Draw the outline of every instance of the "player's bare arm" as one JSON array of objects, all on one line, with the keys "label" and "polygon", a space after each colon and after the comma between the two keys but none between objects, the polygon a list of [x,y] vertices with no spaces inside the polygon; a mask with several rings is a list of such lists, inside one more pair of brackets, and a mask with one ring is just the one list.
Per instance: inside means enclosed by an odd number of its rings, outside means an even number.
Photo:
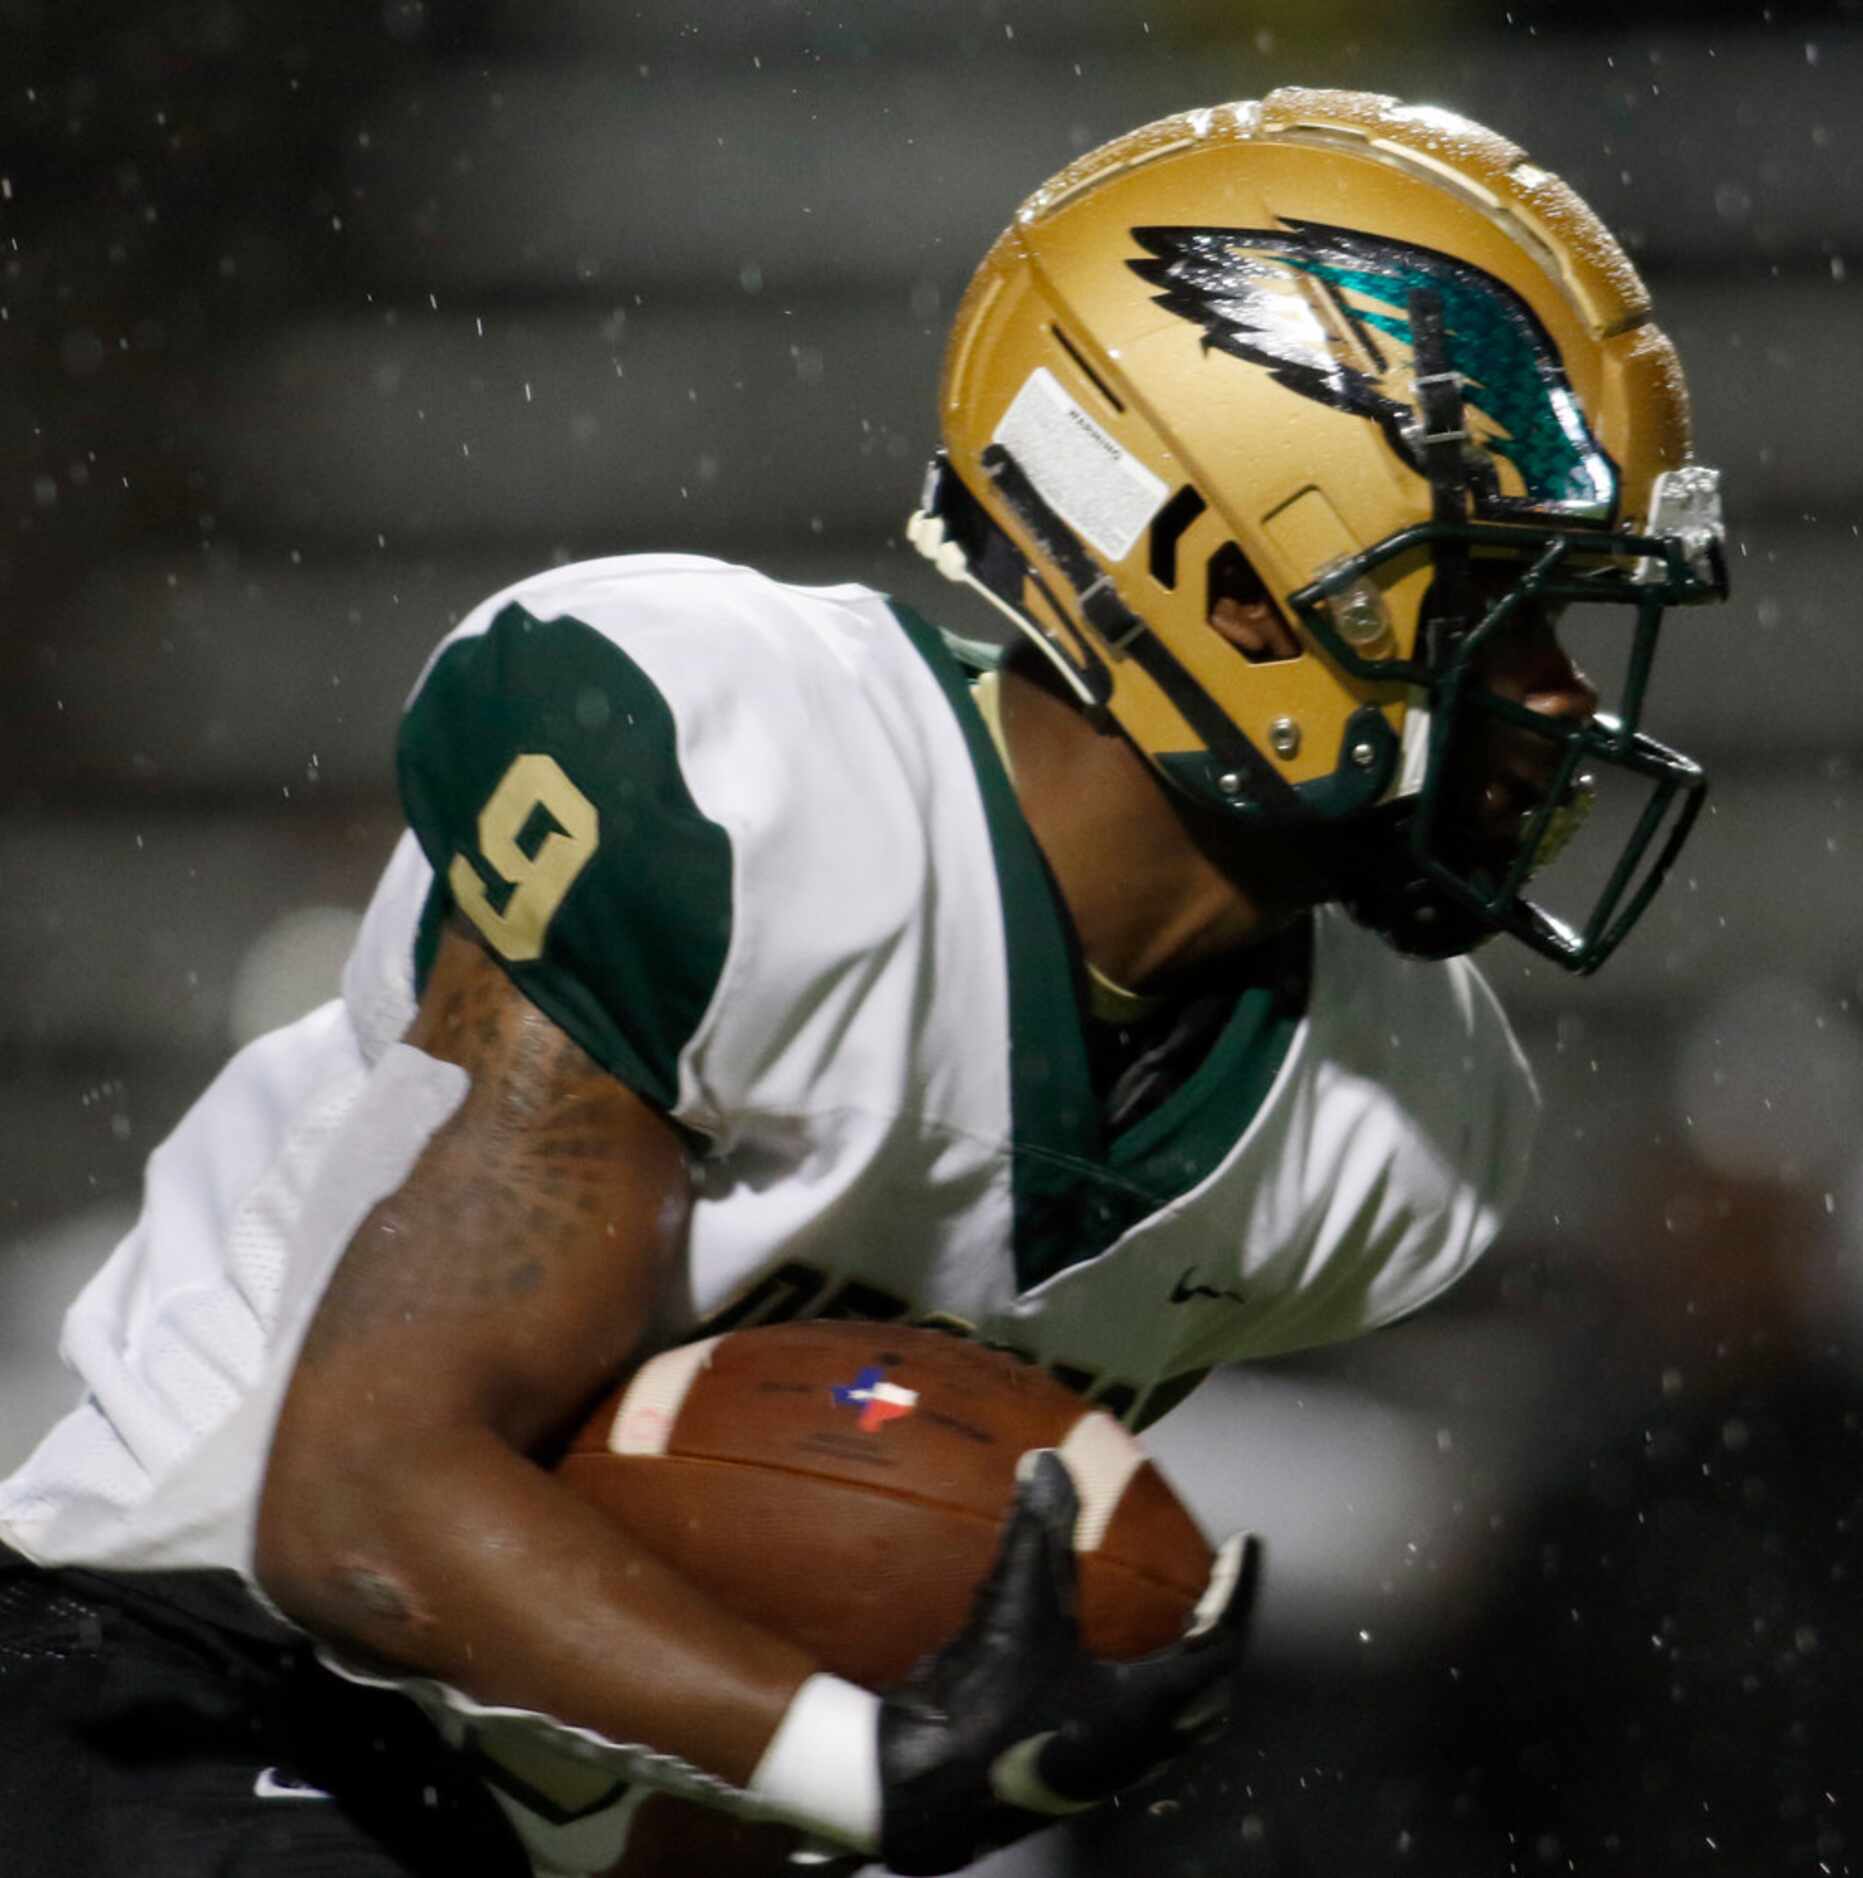
[{"label": "player's bare arm", "polygon": [[804,1653],[715,1607],[528,1459],[640,1353],[651,1333],[659,1290],[683,1240],[688,1198],[685,1152],[674,1130],[535,1009],[474,940],[449,933],[406,1041],[469,1072],[471,1091],[399,1191],[376,1207],[356,1234],[312,1323],[278,1426],[259,1513],[259,1579],[285,1612],[334,1644],[449,1683],[484,1701],[535,1709],[626,1742],[647,1742],[742,1786],[810,1664]]},{"label": "player's bare arm", "polygon": [[[280,1417],[262,1496],[255,1566],[281,1609],[339,1647],[451,1685],[484,1703],[522,1708],[685,1760],[738,1788],[758,1787],[775,1813],[877,1847],[899,1871],[940,1871],[1124,1785],[1182,1744],[1180,1714],[1220,1705],[1250,1600],[1234,1546],[1223,1555],[1197,1636],[1137,1669],[1093,1665],[1059,1610],[1069,1601],[1056,1560],[1071,1554],[1074,1496],[1052,1467],[1031,1484],[971,1626],[902,1691],[879,1700],[818,1675],[805,1652],[720,1609],[530,1459],[651,1344],[659,1292],[682,1245],[689,1194],[684,1150],[673,1130],[532,1006],[472,939],[446,936],[407,1042],[469,1071],[472,1089],[398,1192],[369,1213],[313,1317]],[[816,1760],[843,1766],[865,1763],[864,1805],[815,1812]],[[925,1691],[994,1675],[1003,1693],[953,1708]],[[1029,1767],[1007,1784],[996,1770],[1020,1743]]]}]

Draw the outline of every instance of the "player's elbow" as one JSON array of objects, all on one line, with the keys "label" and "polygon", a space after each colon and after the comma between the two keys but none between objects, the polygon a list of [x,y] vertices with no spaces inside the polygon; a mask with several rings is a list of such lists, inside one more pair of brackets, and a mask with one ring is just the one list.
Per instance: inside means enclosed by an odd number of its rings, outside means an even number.
[{"label": "player's elbow", "polygon": [[261,1588],[285,1615],[320,1636],[390,1656],[414,1658],[425,1618],[396,1500],[405,1497],[407,1453],[355,1426],[335,1442],[320,1439],[301,1413],[280,1419],[261,1492],[254,1537],[254,1574]]}]

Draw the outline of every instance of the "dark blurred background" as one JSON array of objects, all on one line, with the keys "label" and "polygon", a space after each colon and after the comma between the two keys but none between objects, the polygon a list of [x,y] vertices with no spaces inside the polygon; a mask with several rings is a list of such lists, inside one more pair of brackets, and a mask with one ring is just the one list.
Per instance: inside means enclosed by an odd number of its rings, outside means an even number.
[{"label": "dark blurred background", "polygon": [[1577,185],[1626,238],[1691,369],[1701,456],[1726,470],[1734,539],[1735,605],[1674,623],[1647,720],[1713,772],[1710,816],[1646,925],[1595,983],[1489,955],[1545,1085],[1549,1115],[1531,1195],[1501,1247],[1447,1304],[1365,1343],[1219,1378],[1153,1437],[1214,1528],[1253,1524],[1271,1546],[1254,1713],[1220,1755],[1004,1868],[1098,1873],[1852,1871],[1863,1858],[1855,1621],[1863,1305],[1863,1015],[1863,710],[1854,590],[1862,567],[1863,7],[1468,0],[1396,9],[1359,0],[739,0],[369,0],[290,9],[266,0],[0,0],[0,1224],[0,1465],[17,1458],[68,1391],[53,1351],[59,1308],[130,1217],[143,1158],[233,1044],[323,998],[396,825],[389,761],[397,710],[432,641],[481,594],[542,564],[642,547],[710,552],[806,581],[865,579],[964,629],[982,623],[902,545],[933,421],[941,333],[969,270],[1023,193],[1082,149],[1154,115],[1297,82],[1381,89],[1491,121]]}]

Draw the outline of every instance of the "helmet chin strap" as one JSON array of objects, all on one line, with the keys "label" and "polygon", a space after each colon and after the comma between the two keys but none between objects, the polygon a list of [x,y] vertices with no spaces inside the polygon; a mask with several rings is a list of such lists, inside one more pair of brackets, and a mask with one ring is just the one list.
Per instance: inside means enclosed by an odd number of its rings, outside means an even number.
[{"label": "helmet chin strap", "polygon": [[[1225,779],[1224,797],[1205,800],[1191,792],[1201,807],[1225,816],[1237,812],[1296,820],[1301,812],[1296,794],[1145,622],[1125,605],[1112,578],[1091,559],[1078,537],[1041,494],[1010,450],[998,441],[984,450],[979,461],[1010,509],[1070,591],[1077,610],[1115,657],[1128,658],[1142,669],[1202,743],[1210,763]],[[1106,705],[1114,690],[1111,673],[1090,642],[1079,637],[1077,654],[1039,626],[1020,605],[1025,581],[1046,589],[1037,573],[941,458],[934,462],[924,508],[909,527],[909,540],[944,570],[948,548],[954,543],[965,556],[955,577],[971,585],[970,570],[982,578],[987,594],[1059,668],[1099,729],[1112,728]],[[942,536],[930,526],[934,518],[943,522]]]},{"label": "helmet chin strap", "polygon": [[1051,664],[1098,729],[1110,729],[1102,705],[1112,686],[1103,666],[1085,672],[1049,632],[1040,629],[1021,606],[1024,583],[1032,576],[1026,563],[950,469],[942,451],[929,465],[920,507],[907,521],[907,541],[947,579],[969,588],[1003,615]]}]

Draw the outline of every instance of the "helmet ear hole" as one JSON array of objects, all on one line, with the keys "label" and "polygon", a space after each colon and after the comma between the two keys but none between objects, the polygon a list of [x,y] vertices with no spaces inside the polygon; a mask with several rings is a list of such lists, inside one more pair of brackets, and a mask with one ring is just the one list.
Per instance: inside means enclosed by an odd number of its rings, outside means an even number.
[{"label": "helmet ear hole", "polygon": [[1304,649],[1239,545],[1230,540],[1213,552],[1207,568],[1206,616],[1213,628],[1251,663],[1279,662],[1304,656]]},{"label": "helmet ear hole", "polygon": [[1149,570],[1153,579],[1166,589],[1175,589],[1178,577],[1178,546],[1183,535],[1206,510],[1208,504],[1193,485],[1184,484],[1159,512],[1152,525],[1149,544]]}]

